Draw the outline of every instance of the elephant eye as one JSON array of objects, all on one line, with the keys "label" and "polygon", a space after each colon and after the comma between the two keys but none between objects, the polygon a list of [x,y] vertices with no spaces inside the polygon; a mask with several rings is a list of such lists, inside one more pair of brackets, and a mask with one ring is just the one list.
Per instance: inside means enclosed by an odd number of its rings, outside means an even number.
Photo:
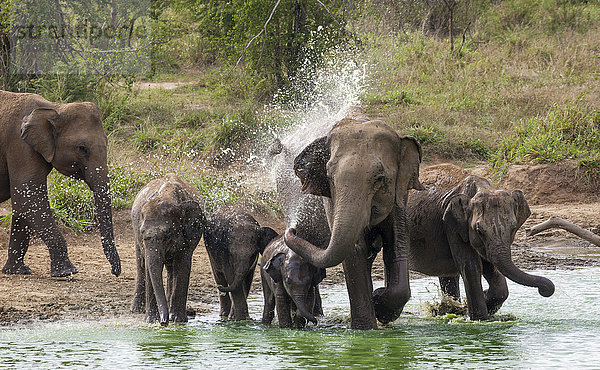
[{"label": "elephant eye", "polygon": [[380,184],[384,182],[385,178],[385,176],[383,175],[379,175],[377,176],[376,176],[375,180],[375,184]]},{"label": "elephant eye", "polygon": [[79,152],[85,156],[87,156],[89,155],[89,151],[87,147],[83,145],[79,145],[77,148]]}]

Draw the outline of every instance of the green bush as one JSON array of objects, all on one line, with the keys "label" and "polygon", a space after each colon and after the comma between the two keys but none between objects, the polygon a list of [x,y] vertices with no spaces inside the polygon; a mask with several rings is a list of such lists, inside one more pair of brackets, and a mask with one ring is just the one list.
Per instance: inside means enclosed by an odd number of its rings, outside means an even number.
[{"label": "green bush", "polygon": [[554,109],[545,115],[539,116],[527,121],[523,121],[515,127],[512,133],[501,141],[499,148],[491,157],[491,165],[499,174],[503,174],[511,163],[549,163],[558,162],[565,159],[578,159],[583,166],[591,169],[599,164],[600,154],[600,111],[587,109],[582,106],[574,104],[568,104],[563,106],[555,105]]}]

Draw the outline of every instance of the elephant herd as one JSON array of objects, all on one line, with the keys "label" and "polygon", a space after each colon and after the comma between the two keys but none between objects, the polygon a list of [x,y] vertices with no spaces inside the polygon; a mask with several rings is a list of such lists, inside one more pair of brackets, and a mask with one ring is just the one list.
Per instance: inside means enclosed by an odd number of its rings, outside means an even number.
[{"label": "elephant herd", "polygon": [[[397,319],[410,297],[409,269],[439,278],[442,292],[459,298],[459,278],[463,279],[470,319],[485,320],[499,309],[508,296],[506,277],[520,284],[537,288],[541,296],[553,295],[554,285],[550,280],[522,272],[512,262],[510,248],[516,232],[531,213],[522,192],[495,189],[483,177],[471,176],[452,184],[437,182],[425,188],[419,180],[421,148],[417,140],[409,136],[401,136],[380,120],[342,119],[325,136],[317,139],[297,152],[278,141],[269,150],[276,173],[277,196],[284,213],[287,229],[280,235],[270,228],[260,226],[252,215],[234,206],[226,206],[207,216],[201,194],[193,187],[172,173],[152,181],[139,192],[132,207],[132,223],[135,237],[137,276],[131,311],[145,312],[148,322],[187,322],[186,304],[193,252],[202,236],[219,291],[220,316],[242,321],[249,318],[246,301],[256,266],[259,262],[264,299],[263,323],[270,324],[276,311],[280,327],[302,327],[323,313],[318,285],[324,277],[326,268],[342,264],[350,301],[351,327],[357,329],[373,329]],[[94,193],[103,248],[115,276],[120,275],[121,267],[113,236],[107,161],[107,143],[98,108],[92,103],[57,104],[33,94],[20,94],[0,91],[0,202],[12,199],[13,214],[7,261],[2,270],[6,274],[31,274],[24,260],[32,232],[38,234],[49,248],[52,276],[65,276],[78,272],[68,258],[66,243],[50,212],[45,178],[52,169],[85,181]],[[371,271],[374,259],[381,250],[384,264],[384,287],[373,290]],[[486,279],[490,288],[483,290],[481,276]],[[165,289],[162,276],[164,269],[167,273]]]}]

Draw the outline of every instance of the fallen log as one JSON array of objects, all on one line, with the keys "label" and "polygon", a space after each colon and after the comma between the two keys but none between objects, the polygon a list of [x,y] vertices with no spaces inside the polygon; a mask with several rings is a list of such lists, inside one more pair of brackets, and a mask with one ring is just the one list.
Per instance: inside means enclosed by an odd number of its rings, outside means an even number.
[{"label": "fallen log", "polygon": [[578,236],[583,239],[597,246],[600,246],[600,236],[592,232],[574,224],[558,217],[553,216],[547,220],[526,230],[527,236],[532,236],[538,233],[548,229],[554,228],[558,228],[563,229]]}]

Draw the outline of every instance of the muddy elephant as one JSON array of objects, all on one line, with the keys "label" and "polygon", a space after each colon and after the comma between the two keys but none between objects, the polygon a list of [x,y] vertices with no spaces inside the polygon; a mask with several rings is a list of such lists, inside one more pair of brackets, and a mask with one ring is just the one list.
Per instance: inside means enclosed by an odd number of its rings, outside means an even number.
[{"label": "muddy elephant", "polygon": [[[412,188],[421,189],[418,177],[421,154],[420,146],[416,139],[406,136],[402,137],[380,120],[361,122],[350,119],[345,119],[335,124],[326,137],[318,139],[306,147],[295,160],[294,169],[302,184],[303,191],[323,197],[327,217],[331,231],[331,238],[324,250],[298,237],[292,227],[285,231],[285,242],[293,250],[315,266],[324,268],[343,263],[351,310],[351,327],[358,329],[377,329],[377,320],[385,324],[397,319],[410,296],[407,261],[408,245],[408,231],[405,212],[405,208],[408,191]],[[371,268],[374,258],[382,247],[385,269],[385,287],[372,290]]]},{"label": "muddy elephant", "polygon": [[264,305],[262,323],[266,325],[271,324],[276,309],[280,328],[287,328],[292,327],[301,328],[305,326],[307,320],[315,324],[317,323],[315,316],[323,315],[321,299],[318,285],[324,278],[326,273],[324,268],[318,268],[310,264],[286,246],[282,235],[272,241],[265,249],[261,259],[261,279],[264,297]]},{"label": "muddy elephant", "polygon": [[[162,178],[151,181],[137,195],[132,207],[132,222],[135,240],[137,271],[134,296],[131,311],[137,313],[146,312],[146,320],[151,323],[158,321],[165,327],[170,322],[187,322],[186,307],[193,253],[204,232],[206,222],[204,214],[204,203],[201,195],[194,187],[173,174],[167,174]],[[163,271],[166,267],[166,293],[163,281]]]},{"label": "muddy elephant", "polygon": [[36,233],[49,248],[51,277],[73,275],[79,271],[69,260],[66,240],[59,230],[50,210],[46,184],[47,176],[53,168],[64,175],[85,181],[93,192],[102,245],[113,274],[117,276],[121,273],[121,263],[115,244],[113,233],[111,202],[107,161],[107,137],[103,129],[100,111],[96,105],[90,102],[63,104],[50,102],[35,94],[23,94],[0,91],[0,202],[11,199],[13,212],[7,262],[1,271],[6,274],[31,274],[31,270],[24,261],[32,233]]},{"label": "muddy elephant", "polygon": [[[428,275],[439,277],[443,293],[459,298],[459,274],[463,279],[466,292],[469,316],[473,320],[485,320],[499,309],[509,294],[505,276],[519,284],[538,288],[539,293],[546,298],[554,293],[554,284],[547,278],[527,274],[516,267],[511,258],[511,246],[516,232],[530,215],[530,210],[523,193],[517,189],[511,193],[493,188],[486,179],[476,176],[469,176],[454,187],[444,186],[443,182],[436,183],[427,190],[412,193],[409,197],[407,208],[407,217],[409,221],[410,237],[409,265],[411,269]],[[489,284],[489,289],[483,290],[481,282],[482,274]]]},{"label": "muddy elephant", "polygon": [[269,227],[261,227],[251,214],[235,206],[226,206],[213,213],[209,218],[205,235],[205,245],[211,265],[215,281],[221,293],[219,297],[220,303],[220,317],[237,320],[245,320],[249,319],[247,300],[259,254],[263,251],[269,242],[279,234]]}]

